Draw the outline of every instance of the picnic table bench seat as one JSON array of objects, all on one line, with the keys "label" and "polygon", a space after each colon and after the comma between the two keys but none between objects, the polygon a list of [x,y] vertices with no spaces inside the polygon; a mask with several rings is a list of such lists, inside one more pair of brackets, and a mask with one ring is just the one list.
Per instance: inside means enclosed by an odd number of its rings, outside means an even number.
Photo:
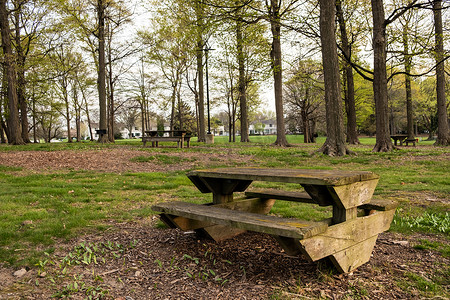
[{"label": "picnic table bench seat", "polygon": [[[304,192],[285,191],[277,190],[270,190],[266,191],[253,191],[245,192],[245,195],[249,198],[271,199],[289,201],[305,203],[315,203],[315,202],[308,193]],[[391,200],[375,199],[370,199],[372,200],[368,203],[358,206],[359,209],[385,211],[389,210],[394,209],[398,206],[397,202]]]},{"label": "picnic table bench seat", "polygon": [[252,231],[266,233],[270,234],[301,239],[319,234],[325,231],[328,226],[328,222],[313,222],[296,219],[292,219],[237,210],[233,210],[228,208],[218,207],[215,205],[205,205],[183,202],[169,202],[157,204],[151,209],[167,214],[181,216],[187,218],[205,222],[202,226],[222,225]]}]

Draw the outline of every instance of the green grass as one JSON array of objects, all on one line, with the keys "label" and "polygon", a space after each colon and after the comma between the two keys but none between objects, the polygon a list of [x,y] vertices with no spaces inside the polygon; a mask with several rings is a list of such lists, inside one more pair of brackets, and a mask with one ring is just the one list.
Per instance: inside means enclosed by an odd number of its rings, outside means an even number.
[{"label": "green grass", "polygon": [[[152,214],[151,205],[157,201],[176,200],[203,203],[210,201],[210,195],[200,193],[182,172],[134,173],[117,174],[88,171],[58,171],[42,173],[34,173],[21,168],[2,166],[0,161],[0,261],[13,265],[33,265],[42,258],[44,251],[50,251],[57,241],[64,241],[84,232],[100,232],[108,228],[110,219],[117,221],[138,220]],[[206,157],[214,152],[226,156],[229,152],[243,157],[243,162],[236,165],[251,165],[267,167],[349,170],[363,170],[372,171],[380,175],[380,180],[374,196],[401,201],[391,230],[407,234],[417,232],[433,233],[448,237],[450,220],[449,205],[435,200],[448,200],[450,193],[450,181],[447,173],[450,168],[449,149],[432,147],[432,142],[419,142],[419,147],[410,147],[388,153],[372,153],[375,138],[361,138],[361,145],[350,147],[357,155],[336,158],[315,153],[326,138],[318,137],[318,144],[303,144],[301,136],[288,136],[288,140],[294,147],[284,148],[270,146],[275,140],[274,136],[251,136],[251,143],[228,143],[228,137],[215,137],[215,143],[211,145],[196,142],[194,137],[190,149],[162,148],[143,148],[140,140],[121,140],[113,144],[99,144],[95,142],[38,144],[19,146],[0,145],[0,152],[13,151],[80,151],[116,148],[139,149],[143,154],[131,160],[138,163],[156,163],[160,165],[173,165],[183,161],[195,161],[168,155],[172,153],[191,152]],[[309,205],[278,201],[273,208],[271,213],[282,216],[313,220],[330,217],[330,208],[316,207]],[[250,188],[270,188],[296,190],[298,186],[275,183],[255,182]],[[228,163],[206,160],[214,166],[222,166]],[[445,247],[440,247],[442,253],[448,252]],[[195,162],[198,167],[202,167],[200,160]]]}]

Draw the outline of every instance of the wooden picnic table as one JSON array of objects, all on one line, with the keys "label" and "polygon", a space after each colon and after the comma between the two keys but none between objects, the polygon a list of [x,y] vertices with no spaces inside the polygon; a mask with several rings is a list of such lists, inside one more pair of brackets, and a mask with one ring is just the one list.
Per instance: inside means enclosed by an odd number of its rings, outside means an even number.
[{"label": "wooden picnic table", "polygon": [[[276,238],[285,252],[291,255],[305,254],[312,262],[328,256],[340,272],[348,272],[368,261],[379,233],[389,229],[396,207],[396,203],[389,201],[372,200],[372,196],[380,176],[371,172],[361,171],[243,168],[221,168],[188,172],[187,176],[202,193],[212,193],[212,203],[204,205],[180,202],[161,203],[153,206],[153,210],[161,212],[161,219],[171,227],[186,230],[195,230],[206,234],[218,241],[235,236],[247,230],[271,234]],[[332,218],[316,222],[267,215],[276,200],[303,202],[332,207]],[[235,198],[235,192],[245,192],[253,181],[266,181],[299,184],[304,191],[254,191],[246,192],[246,198]]]},{"label": "wooden picnic table", "polygon": [[171,142],[177,142],[177,148],[183,148],[185,144],[187,148],[191,147],[190,146],[190,140],[191,136],[187,135],[187,131],[183,130],[157,130],[153,131],[144,131],[145,135],[142,137],[142,141],[145,148],[147,142],[151,142],[153,147],[158,147],[160,142],[170,141]]},{"label": "wooden picnic table", "polygon": [[402,146],[404,141],[406,140],[408,136],[406,135],[398,134],[396,135],[391,135],[391,137],[394,141],[394,145],[397,146],[397,141],[399,141],[400,145],[401,146]]}]

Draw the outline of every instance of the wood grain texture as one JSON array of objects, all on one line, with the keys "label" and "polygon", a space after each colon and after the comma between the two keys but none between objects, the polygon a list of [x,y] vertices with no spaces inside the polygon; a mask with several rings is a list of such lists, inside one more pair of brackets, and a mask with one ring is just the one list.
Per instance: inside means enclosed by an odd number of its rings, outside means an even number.
[{"label": "wood grain texture", "polygon": [[352,271],[363,264],[369,261],[374,247],[377,239],[378,235],[373,236],[368,239],[358,243],[346,249],[333,254],[330,258],[336,268],[342,273],[347,273]]},{"label": "wood grain texture", "polygon": [[384,231],[388,230],[392,221],[395,210],[391,210],[389,211],[378,211],[368,216],[358,218],[342,223],[330,226],[328,228],[325,232],[309,238],[299,241],[311,260],[314,261],[336,253],[352,246],[360,242],[368,239]]},{"label": "wood grain texture", "polygon": [[245,192],[245,195],[250,198],[255,197],[263,199],[273,199],[280,200],[297,202],[306,203],[316,203],[311,197],[308,193],[302,192],[295,192],[276,190],[271,190],[269,191],[255,191]]},{"label": "wood grain texture", "polygon": [[281,236],[296,238],[300,239],[313,236],[325,231],[328,226],[327,222],[313,222],[294,219],[283,218],[233,210],[217,207],[181,202],[171,202],[158,204],[152,207],[153,210],[172,215],[176,215],[191,219],[210,222],[218,225],[222,225],[237,228]]},{"label": "wood grain texture", "polygon": [[293,183],[303,184],[326,185],[339,186],[367,180],[377,179],[380,177],[372,172],[364,171],[352,171],[330,170],[293,169],[276,169],[254,168],[217,168],[219,169],[201,170],[192,171],[188,173],[188,177],[197,176],[202,177],[228,179],[266,181]]}]

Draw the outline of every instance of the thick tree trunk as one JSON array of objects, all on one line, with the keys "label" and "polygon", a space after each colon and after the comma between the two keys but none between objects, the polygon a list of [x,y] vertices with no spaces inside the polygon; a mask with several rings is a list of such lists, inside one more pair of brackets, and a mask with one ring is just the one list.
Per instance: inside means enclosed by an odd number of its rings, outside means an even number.
[{"label": "thick tree trunk", "polygon": [[331,156],[341,156],[350,153],[346,146],[342,112],[341,90],[340,83],[339,65],[335,33],[335,1],[325,0],[320,0],[320,30],[322,50],[322,57],[324,72],[325,98],[326,108],[327,139],[322,147],[318,151]]},{"label": "thick tree trunk", "polygon": [[20,19],[21,9],[21,4],[15,1],[15,37],[17,57],[17,91],[18,101],[20,109],[20,115],[22,131],[21,133],[23,141],[26,143],[30,143],[28,128],[29,127],[27,114],[28,110],[26,98],[25,93],[26,80],[25,79],[25,60],[26,60],[23,47],[22,48],[21,33],[21,23]]},{"label": "thick tree trunk", "polygon": [[[344,96],[347,119],[347,137],[346,139],[349,144],[360,144],[357,134],[356,125],[355,93],[354,86],[353,72],[352,67],[348,61],[345,59],[343,60],[344,70]],[[349,59],[351,58],[351,49],[348,40],[347,32],[346,27],[346,23],[344,18],[342,9],[341,0],[336,0],[336,10],[341,36],[342,50],[346,58]]]},{"label": "thick tree trunk", "polygon": [[405,25],[403,29],[403,38],[404,54],[403,52],[404,57],[405,79],[406,104],[407,124],[407,135],[410,140],[415,138],[414,134],[413,111],[412,100],[411,79],[410,75],[411,71],[412,58],[409,52],[409,43],[408,26]]},{"label": "thick tree trunk", "polygon": [[248,113],[246,91],[246,82],[245,69],[244,54],[243,49],[242,20],[238,18],[236,27],[237,33],[237,55],[238,63],[239,79],[238,85],[240,108],[241,134],[241,142],[250,142],[249,137],[248,130],[249,126],[248,121]]},{"label": "thick tree trunk", "polygon": [[274,80],[275,104],[276,113],[277,131],[277,138],[274,144],[278,146],[284,147],[289,145],[286,138],[285,129],[284,115],[282,91],[282,76],[281,43],[280,39],[281,33],[280,12],[280,8],[277,0],[271,0],[270,8],[269,12],[270,14],[270,18],[272,37],[272,48],[271,55]]},{"label": "thick tree trunk", "polygon": [[104,0],[98,0],[97,3],[98,30],[98,49],[99,53],[98,60],[98,82],[99,104],[100,115],[99,116],[99,128],[102,132],[100,135],[98,141],[102,143],[108,142],[108,135],[103,133],[103,132],[107,132],[107,112],[106,89],[106,71],[105,48],[105,5]]},{"label": "thick tree trunk", "polygon": [[388,104],[387,82],[386,65],[386,30],[384,9],[383,0],[371,0],[373,19],[373,36],[374,58],[374,74],[373,87],[375,104],[376,126],[376,143],[373,150],[375,152],[387,152],[392,151],[394,147],[390,138],[389,127]]},{"label": "thick tree trunk", "polygon": [[8,13],[6,6],[6,0],[0,0],[0,24],[4,62],[6,69],[7,84],[8,104],[8,117],[7,121],[9,134],[8,139],[8,143],[14,145],[21,144],[25,144],[22,138],[21,133],[18,107],[17,84],[16,70],[15,57],[12,52],[10,34],[11,34],[9,26]]},{"label": "thick tree trunk", "polygon": [[450,145],[450,136],[447,111],[445,89],[444,53],[443,29],[442,20],[442,0],[435,0],[433,3],[434,20],[435,30],[435,53],[437,65],[436,70],[436,80],[437,102],[438,124],[437,141],[436,139],[435,145],[445,146]]}]

